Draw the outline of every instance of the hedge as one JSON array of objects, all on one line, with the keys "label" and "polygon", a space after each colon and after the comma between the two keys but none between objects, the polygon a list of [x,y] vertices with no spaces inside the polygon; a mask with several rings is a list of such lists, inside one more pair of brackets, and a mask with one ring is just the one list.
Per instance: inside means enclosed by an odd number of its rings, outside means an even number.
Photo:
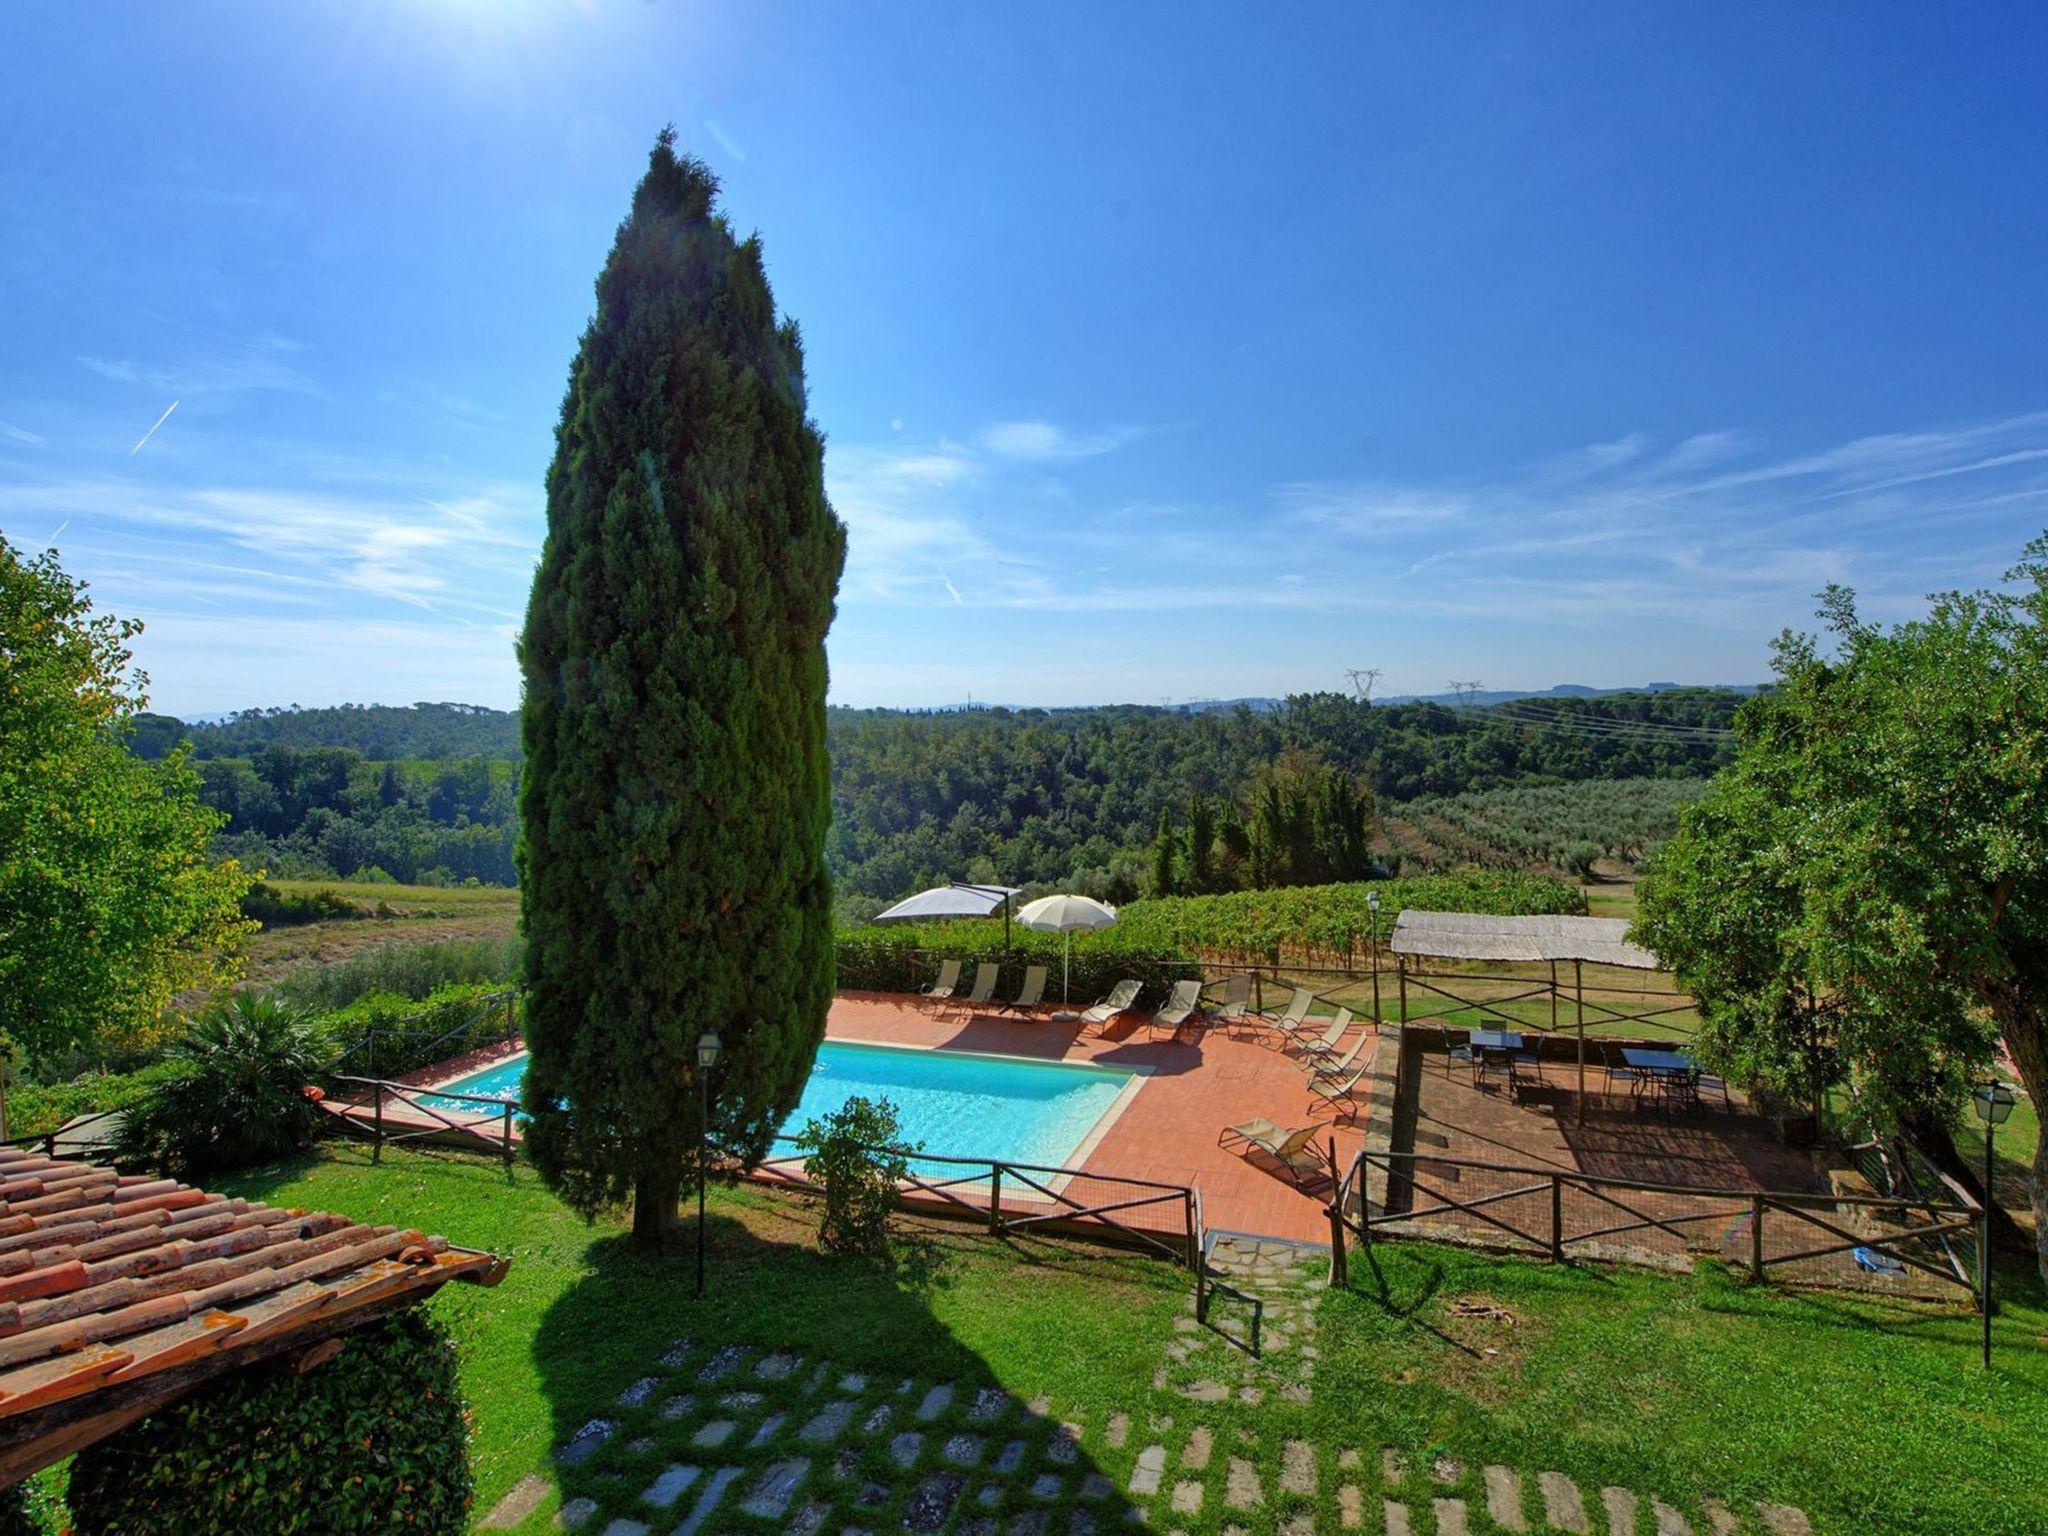
[{"label": "hedge", "polygon": [[[1144,900],[1125,905],[1112,929],[1072,936],[1071,997],[1093,1002],[1124,977],[1140,980],[1153,1001],[1162,1000],[1174,981],[1201,977],[1203,957],[1272,963],[1283,955],[1362,958],[1369,951],[1372,926],[1368,892],[1381,892],[1378,932],[1384,942],[1403,907],[1502,914],[1583,914],[1587,909],[1583,892],[1558,880],[1523,874],[1476,871],[1451,875]],[[931,983],[942,959],[959,958],[970,977],[975,963],[1004,958],[1004,929],[1000,920],[984,919],[934,923],[842,928],[838,935],[839,988],[912,993]],[[1015,995],[1025,965],[1042,962],[1050,967],[1049,998],[1059,996],[1062,936],[1012,926],[1010,956],[1000,972],[998,995]]]},{"label": "hedge", "polygon": [[347,1334],[340,1355],[302,1376],[279,1367],[235,1371],[77,1455],[68,1494],[75,1536],[209,1536],[230,1531],[297,1536],[401,1531],[456,1536],[465,1530],[472,1496],[467,1414],[458,1389],[455,1350],[443,1326],[418,1307]]},{"label": "hedge", "polygon": [[[1046,997],[1056,1001],[1061,995],[1062,936],[1013,927],[1010,956],[1004,961],[1002,922],[977,919],[970,921],[864,927],[839,933],[837,986],[844,990],[915,992],[932,982],[942,958],[963,960],[966,980],[971,981],[975,965],[985,960],[1000,963],[997,996],[1016,996],[1028,964],[1045,964],[1049,972]],[[1104,996],[1120,979],[1139,979],[1151,1001],[1161,1001],[1176,980],[1200,978],[1202,966],[1192,959],[1165,955],[1126,940],[1114,928],[1097,934],[1074,935],[1069,989],[1072,999],[1086,1004]]]}]

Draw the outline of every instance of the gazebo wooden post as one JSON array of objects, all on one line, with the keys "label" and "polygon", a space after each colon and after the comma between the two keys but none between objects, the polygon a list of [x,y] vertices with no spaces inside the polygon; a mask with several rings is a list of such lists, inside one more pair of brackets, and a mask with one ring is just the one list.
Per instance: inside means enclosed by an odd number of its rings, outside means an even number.
[{"label": "gazebo wooden post", "polygon": [[1585,1030],[1583,992],[1583,961],[1574,957],[1575,1005],[1578,1046],[1578,1122],[1584,1124],[1586,1087],[1585,1080]]},{"label": "gazebo wooden post", "polygon": [[1398,1000],[1401,1023],[1405,1026],[1408,1014],[1405,965],[1405,954],[1396,953],[1397,968]]}]

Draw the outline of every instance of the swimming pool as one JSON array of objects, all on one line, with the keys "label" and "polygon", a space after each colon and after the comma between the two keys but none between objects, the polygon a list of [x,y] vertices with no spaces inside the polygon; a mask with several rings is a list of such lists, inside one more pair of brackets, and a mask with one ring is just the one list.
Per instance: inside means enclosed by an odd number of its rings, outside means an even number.
[{"label": "swimming pool", "polygon": [[[810,1119],[837,1109],[851,1097],[886,1098],[896,1107],[903,1138],[937,1154],[1052,1166],[1071,1166],[1113,1110],[1119,1110],[1140,1083],[1142,1075],[1128,1070],[973,1053],[837,1041],[823,1043],[798,1105],[782,1127],[783,1134],[796,1135]],[[517,1101],[527,1061],[523,1054],[479,1072],[437,1086],[450,1092]],[[420,1098],[438,1109],[477,1111],[482,1107],[429,1094]]]}]

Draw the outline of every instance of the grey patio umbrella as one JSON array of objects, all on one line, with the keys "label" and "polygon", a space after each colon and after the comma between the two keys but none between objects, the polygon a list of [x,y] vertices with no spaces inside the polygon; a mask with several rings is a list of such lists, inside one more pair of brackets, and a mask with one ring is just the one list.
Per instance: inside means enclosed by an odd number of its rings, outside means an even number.
[{"label": "grey patio umbrella", "polygon": [[1019,888],[961,882],[953,882],[917,893],[886,909],[871,920],[876,923],[887,923],[989,917],[1001,910],[1005,923],[1004,949],[1009,950],[1012,898],[1019,893]]}]

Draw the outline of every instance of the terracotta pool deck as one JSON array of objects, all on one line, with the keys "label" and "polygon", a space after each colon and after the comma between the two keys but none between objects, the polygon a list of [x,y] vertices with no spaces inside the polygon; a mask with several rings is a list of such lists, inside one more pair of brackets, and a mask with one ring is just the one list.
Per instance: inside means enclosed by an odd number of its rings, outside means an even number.
[{"label": "terracotta pool deck", "polygon": [[1326,1186],[1305,1193],[1258,1154],[1217,1145],[1221,1128],[1259,1115],[1288,1128],[1317,1123],[1319,1147],[1335,1139],[1341,1168],[1362,1144],[1366,1083],[1353,1097],[1352,1118],[1338,1118],[1332,1105],[1307,1091],[1308,1070],[1268,1027],[1209,1028],[1170,1037],[1133,1014],[1103,1030],[1050,1019],[1050,1008],[1029,1015],[985,1013],[932,1004],[892,994],[846,993],[836,998],[828,1020],[827,1037],[1150,1069],[1144,1084],[1082,1162],[1091,1171],[1200,1188],[1206,1224],[1212,1229],[1327,1242]]}]

